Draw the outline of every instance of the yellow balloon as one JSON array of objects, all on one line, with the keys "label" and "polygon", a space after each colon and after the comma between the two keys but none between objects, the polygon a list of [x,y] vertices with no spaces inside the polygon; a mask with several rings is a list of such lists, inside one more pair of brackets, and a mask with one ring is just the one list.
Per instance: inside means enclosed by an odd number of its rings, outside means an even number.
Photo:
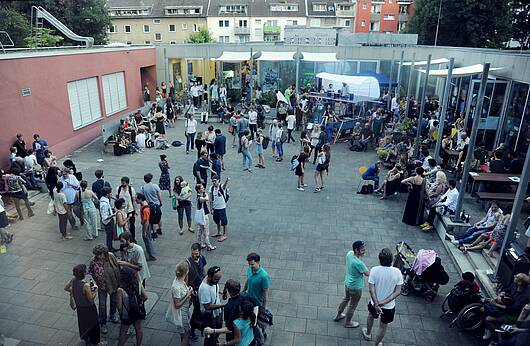
[{"label": "yellow balloon", "polygon": [[365,173],[367,171],[367,167],[366,166],[362,166],[360,167],[359,168],[359,174],[361,174],[361,175]]}]

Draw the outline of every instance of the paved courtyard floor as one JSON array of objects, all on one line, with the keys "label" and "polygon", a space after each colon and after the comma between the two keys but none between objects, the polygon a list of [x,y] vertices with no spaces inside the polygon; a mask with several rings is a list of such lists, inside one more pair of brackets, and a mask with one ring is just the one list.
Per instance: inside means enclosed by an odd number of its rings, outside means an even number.
[{"label": "paved courtyard floor", "polygon": [[[228,148],[224,176],[231,178],[231,196],[228,209],[230,238],[212,252],[205,252],[209,265],[219,265],[222,269],[224,282],[229,278],[244,280],[247,267],[245,256],[253,250],[262,256],[262,266],[271,274],[270,308],[274,314],[274,325],[270,330],[268,344],[276,346],[291,345],[313,346],[368,345],[362,338],[360,328],[346,330],[341,324],[332,321],[343,292],[344,256],[354,240],[362,239],[367,242],[366,262],[368,266],[378,265],[377,254],[382,247],[393,248],[398,241],[405,240],[415,249],[431,248],[437,251],[451,279],[433,303],[427,303],[420,295],[398,296],[395,322],[389,327],[384,345],[478,345],[478,337],[448,328],[448,322],[439,318],[442,298],[457,280],[458,275],[436,233],[425,234],[400,222],[406,196],[402,195],[383,202],[376,197],[354,194],[358,181],[357,168],[376,159],[374,153],[351,153],[345,144],[333,144],[331,170],[325,180],[325,191],[314,194],[313,165],[308,165],[306,181],[309,186],[305,192],[296,191],[296,178],[289,168],[289,158],[299,150],[298,144],[286,144],[286,160],[281,163],[272,162],[270,148],[267,152],[266,169],[254,169],[252,174],[241,170],[241,158],[235,149]],[[94,242],[83,241],[83,230],[73,231],[74,240],[66,242],[59,241],[57,218],[46,214],[47,197],[42,193],[36,201],[36,216],[10,226],[15,238],[7,253],[0,255],[0,332],[20,345],[75,345],[79,343],[76,314],[69,308],[67,295],[63,290],[74,265],[88,262]],[[195,236],[190,233],[178,236],[176,213],[172,209],[166,192],[163,210],[163,236],[155,241],[159,260],[150,263],[151,278],[147,283],[148,291],[157,295],[157,301],[144,323],[144,345],[179,345],[179,338],[164,318],[169,299],[175,264],[187,257]],[[195,152],[187,156],[183,147],[160,151],[151,149],[141,154],[118,157],[101,153],[102,144],[98,141],[72,154],[71,158],[90,183],[94,180],[93,172],[99,168],[104,169],[106,179],[116,186],[123,175],[129,176],[134,187],[141,186],[143,173],[152,172],[158,181],[158,154],[167,154],[171,167],[171,176],[180,175],[191,181]],[[366,326],[368,292],[366,288],[354,319]],[[183,140],[182,119],[175,128],[167,130],[171,139]],[[108,344],[115,344],[118,329],[117,325],[109,324]],[[104,234],[96,241],[104,243]]]}]

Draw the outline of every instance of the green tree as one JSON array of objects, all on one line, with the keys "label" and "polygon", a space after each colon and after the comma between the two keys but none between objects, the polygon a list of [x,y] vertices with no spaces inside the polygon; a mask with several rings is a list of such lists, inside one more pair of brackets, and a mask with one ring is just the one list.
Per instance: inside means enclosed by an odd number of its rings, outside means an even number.
[{"label": "green tree", "polygon": [[188,38],[188,42],[191,43],[205,43],[214,42],[214,40],[210,31],[206,28],[201,28],[198,32],[190,34]]},{"label": "green tree", "polygon": [[65,39],[61,36],[53,34],[54,30],[49,29],[45,28],[37,29],[36,33],[32,36],[25,38],[24,40],[27,46],[32,48],[41,47],[50,47],[57,46],[55,45]]},{"label": "green tree", "polygon": [[451,46],[484,47],[494,48],[501,47],[510,39],[511,28],[510,21],[510,8],[507,1],[487,0],[417,0],[412,18],[407,27],[407,33],[417,33],[419,44],[434,45],[440,3],[442,4],[441,10],[437,45]]},{"label": "green tree", "polygon": [[[11,38],[15,46],[16,47],[20,47],[25,46],[24,39],[30,34],[30,30],[29,21],[21,14],[15,10],[8,7],[2,7],[0,10],[0,30],[7,32]],[[9,43],[5,35],[1,35],[0,40],[4,44]]]},{"label": "green tree", "polygon": [[519,43],[523,49],[530,49],[530,0],[513,0],[511,3],[512,31],[512,38],[519,42]]}]

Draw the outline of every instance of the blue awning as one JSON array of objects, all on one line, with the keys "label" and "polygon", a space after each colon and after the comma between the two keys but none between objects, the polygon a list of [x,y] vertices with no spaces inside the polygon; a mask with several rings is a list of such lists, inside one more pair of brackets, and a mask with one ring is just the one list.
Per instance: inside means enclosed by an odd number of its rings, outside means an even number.
[{"label": "blue awning", "polygon": [[380,86],[383,86],[388,87],[389,85],[392,87],[398,86],[396,81],[390,81],[389,77],[385,75],[380,73],[370,72],[363,72],[355,75],[360,76],[368,76],[376,78],[378,81]]}]

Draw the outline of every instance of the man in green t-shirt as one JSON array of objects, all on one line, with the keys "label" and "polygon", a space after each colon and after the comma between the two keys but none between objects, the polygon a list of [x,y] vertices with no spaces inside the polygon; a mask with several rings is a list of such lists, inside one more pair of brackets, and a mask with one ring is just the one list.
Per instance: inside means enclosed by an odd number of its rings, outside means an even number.
[{"label": "man in green t-shirt", "polygon": [[[352,251],[349,251],[346,256],[345,287],[345,296],[338,308],[338,311],[334,321],[339,321],[346,317],[345,324],[345,328],[355,328],[359,326],[359,322],[351,321],[355,310],[360,300],[362,294],[362,290],[364,286],[364,276],[369,276],[369,271],[364,263],[361,259],[364,255],[366,251],[364,241],[359,240],[352,243]],[[342,313],[348,304],[349,304],[346,314]]]}]

